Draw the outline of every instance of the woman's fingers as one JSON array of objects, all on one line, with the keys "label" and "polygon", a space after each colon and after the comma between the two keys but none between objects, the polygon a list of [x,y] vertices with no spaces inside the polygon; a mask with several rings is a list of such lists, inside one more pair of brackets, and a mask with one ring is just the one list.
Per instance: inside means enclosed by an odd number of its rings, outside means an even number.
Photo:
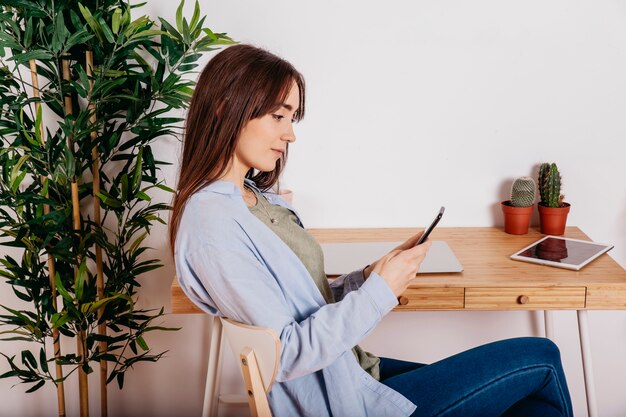
[{"label": "woman's fingers", "polygon": [[412,236],[400,245],[395,248],[395,249],[406,250],[411,248],[415,246],[419,240],[423,233],[423,231]]},{"label": "woman's fingers", "polygon": [[424,244],[404,250],[396,249],[387,254],[378,261],[374,270],[390,287],[396,296],[401,295],[406,289],[410,282],[415,276],[430,246],[430,242],[425,242]]},{"label": "woman's fingers", "polygon": [[397,254],[401,252],[401,250],[399,249],[394,249],[375,262],[373,271],[380,273],[380,271],[385,264],[392,258],[396,256]]},{"label": "woman's fingers", "polygon": [[405,250],[402,250],[397,253],[396,252],[396,256],[401,256],[405,257],[410,260],[414,260],[418,258],[424,258],[431,245],[431,241],[427,241],[417,246],[413,246]]}]

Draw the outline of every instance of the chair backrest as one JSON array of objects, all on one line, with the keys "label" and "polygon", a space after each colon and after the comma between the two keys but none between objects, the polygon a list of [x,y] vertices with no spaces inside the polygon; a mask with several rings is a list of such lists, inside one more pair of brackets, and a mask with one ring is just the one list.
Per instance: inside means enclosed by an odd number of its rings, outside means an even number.
[{"label": "chair backrest", "polygon": [[272,416],[267,401],[267,395],[270,391],[278,371],[280,358],[280,340],[274,331],[270,328],[253,326],[241,323],[228,319],[221,318],[224,334],[228,340],[234,354],[238,359],[248,394],[248,400],[252,416]]}]

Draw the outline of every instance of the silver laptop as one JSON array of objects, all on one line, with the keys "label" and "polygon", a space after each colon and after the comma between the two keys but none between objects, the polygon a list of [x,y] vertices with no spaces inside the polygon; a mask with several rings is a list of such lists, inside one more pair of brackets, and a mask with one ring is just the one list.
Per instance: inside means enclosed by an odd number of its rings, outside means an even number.
[{"label": "silver laptop", "polygon": [[[321,243],[324,256],[325,271],[327,275],[341,275],[362,268],[383,256],[403,242],[362,242],[358,243]],[[432,241],[432,245],[419,269],[418,274],[434,273],[451,273],[462,272],[463,268],[451,249],[445,241]]]}]

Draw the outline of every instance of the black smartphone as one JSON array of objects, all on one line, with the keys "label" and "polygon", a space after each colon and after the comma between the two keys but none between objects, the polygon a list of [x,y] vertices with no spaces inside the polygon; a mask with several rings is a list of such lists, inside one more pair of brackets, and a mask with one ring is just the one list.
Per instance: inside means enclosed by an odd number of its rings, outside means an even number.
[{"label": "black smartphone", "polygon": [[434,220],[430,225],[424,232],[418,241],[416,245],[416,246],[421,244],[426,241],[426,240],[432,231],[434,229],[441,219],[444,213],[445,209],[445,207],[441,207],[440,211],[439,212]]}]

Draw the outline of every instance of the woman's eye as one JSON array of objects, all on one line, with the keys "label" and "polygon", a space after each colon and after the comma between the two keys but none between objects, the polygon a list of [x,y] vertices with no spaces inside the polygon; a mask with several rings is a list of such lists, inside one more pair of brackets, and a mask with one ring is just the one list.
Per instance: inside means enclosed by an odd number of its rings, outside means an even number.
[{"label": "woman's eye", "polygon": [[275,120],[279,121],[283,119],[284,117],[284,116],[276,114],[274,114],[272,115]]}]

